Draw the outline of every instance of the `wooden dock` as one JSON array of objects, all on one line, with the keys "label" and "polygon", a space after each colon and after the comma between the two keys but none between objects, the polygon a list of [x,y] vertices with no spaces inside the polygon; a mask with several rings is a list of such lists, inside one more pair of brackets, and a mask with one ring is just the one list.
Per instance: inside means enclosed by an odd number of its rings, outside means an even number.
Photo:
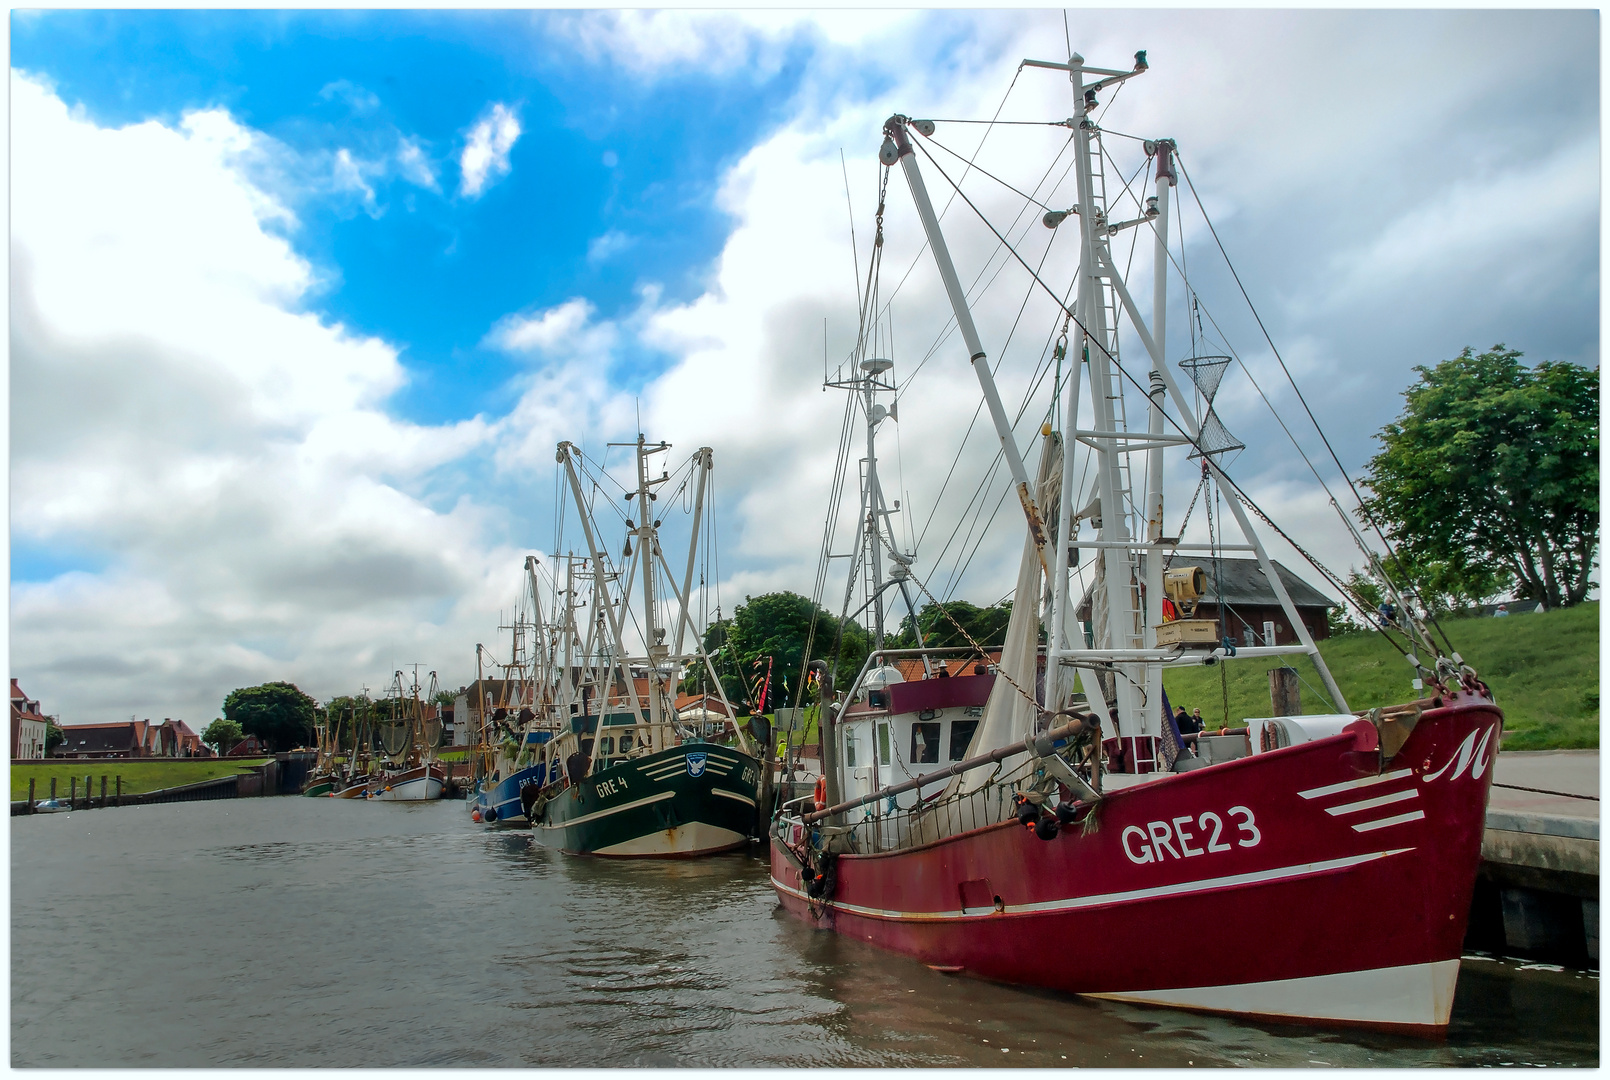
[{"label": "wooden dock", "polygon": [[1472,910],[1470,944],[1496,951],[1598,967],[1599,755],[1597,749],[1529,752],[1506,751],[1496,756],[1482,851],[1483,862]]}]

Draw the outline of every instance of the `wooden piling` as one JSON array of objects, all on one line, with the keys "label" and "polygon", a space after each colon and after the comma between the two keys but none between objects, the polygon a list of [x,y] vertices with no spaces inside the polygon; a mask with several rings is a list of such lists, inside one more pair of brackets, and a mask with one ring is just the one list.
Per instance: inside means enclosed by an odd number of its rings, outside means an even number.
[{"label": "wooden piling", "polygon": [[54,802],[57,797],[57,778],[53,776],[50,780],[50,799]]},{"label": "wooden piling", "polygon": [[76,809],[77,803],[77,778],[74,776],[70,778],[69,804],[70,808]]},{"label": "wooden piling", "polygon": [[35,805],[35,778],[30,777],[28,791],[28,800],[27,807],[28,813],[33,813]]},{"label": "wooden piling", "polygon": [[121,774],[117,774],[115,780],[116,796],[116,806],[122,806],[122,781]]},{"label": "wooden piling", "polygon": [[1300,680],[1298,670],[1288,667],[1282,667],[1268,670],[1271,701],[1274,716],[1298,716],[1302,714],[1300,694]]},{"label": "wooden piling", "polygon": [[107,778],[106,774],[102,774],[100,778],[100,804],[103,809],[107,804]]}]

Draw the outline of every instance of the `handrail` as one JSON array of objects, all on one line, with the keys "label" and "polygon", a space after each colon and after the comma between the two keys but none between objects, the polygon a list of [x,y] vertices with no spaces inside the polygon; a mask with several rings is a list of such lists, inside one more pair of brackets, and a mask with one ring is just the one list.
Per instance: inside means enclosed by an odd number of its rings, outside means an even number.
[{"label": "handrail", "polygon": [[1076,718],[1065,725],[1052,729],[1041,735],[1028,737],[1021,743],[1010,744],[985,754],[954,763],[942,769],[884,788],[853,800],[841,803],[803,816],[803,824],[812,824],[823,819],[878,800],[922,787],[983,765],[992,764],[1019,753],[1026,753],[1039,757],[1050,756],[1055,742],[1078,735],[1085,730],[1086,721]]}]

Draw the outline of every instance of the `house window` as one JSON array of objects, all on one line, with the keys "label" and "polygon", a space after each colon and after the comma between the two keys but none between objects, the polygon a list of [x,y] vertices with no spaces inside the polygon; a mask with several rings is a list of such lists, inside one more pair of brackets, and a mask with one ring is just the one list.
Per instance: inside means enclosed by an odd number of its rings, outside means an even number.
[{"label": "house window", "polygon": [[949,761],[960,761],[964,759],[968,748],[977,729],[979,721],[975,720],[957,720],[952,722],[950,735],[949,756]]},{"label": "house window", "polygon": [[889,766],[891,761],[891,745],[890,728],[887,723],[879,723],[877,727],[878,751],[878,761],[883,766]]},{"label": "house window", "polygon": [[939,759],[940,725],[939,721],[938,722],[914,723],[912,727],[912,736],[911,751],[909,760],[913,763],[937,763]]}]

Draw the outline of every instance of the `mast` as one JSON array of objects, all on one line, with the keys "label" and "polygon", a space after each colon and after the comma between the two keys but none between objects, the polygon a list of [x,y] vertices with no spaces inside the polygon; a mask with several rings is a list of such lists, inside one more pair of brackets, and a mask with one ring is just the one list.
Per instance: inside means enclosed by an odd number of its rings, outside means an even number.
[{"label": "mast", "polygon": [[[652,744],[655,751],[664,748],[664,738],[660,726],[663,722],[660,663],[669,650],[662,642],[664,631],[657,626],[657,607],[654,589],[656,573],[653,559],[658,552],[657,530],[651,522],[650,497],[650,482],[647,469],[649,450],[644,436],[640,431],[636,444],[636,462],[639,488],[635,493],[639,506],[640,520],[636,533],[638,537],[637,553],[643,567],[643,593],[645,609],[644,633],[649,672],[649,717]],[[662,451],[668,447],[662,441],[657,449]]]},{"label": "mast", "polygon": [[[895,114],[885,124],[885,139],[879,158],[887,167],[900,162],[909,186],[965,344],[996,430],[1032,536],[1042,564],[1046,566],[1044,526],[1041,512],[1035,501],[1023,461],[991,372],[962,288],[919,170],[907,131],[908,118]],[[934,128],[930,121],[916,121],[919,131],[931,132]]]},{"label": "mast", "polygon": [[[625,692],[634,713],[641,714],[641,709],[625,658],[620,621],[603,585],[606,564],[598,544],[591,516],[588,511],[572,456],[578,450],[567,441],[559,444],[557,458],[564,466],[593,563],[595,579],[595,595],[601,598],[603,612],[613,639],[615,664],[625,684]],[[607,684],[601,689],[600,723],[606,710],[608,695]]]},{"label": "mast", "polygon": [[[873,625],[873,653],[884,649],[887,630],[883,594],[890,587],[898,586],[910,615],[919,647],[925,643],[908,587],[910,564],[915,561],[915,552],[901,552],[894,533],[892,517],[881,486],[876,448],[876,431],[885,419],[898,420],[896,403],[887,407],[875,400],[878,392],[895,394],[897,389],[886,377],[894,366],[891,360],[871,357],[858,365],[860,374],[853,377],[826,380],[824,386],[848,390],[857,397],[865,417],[865,438],[866,454],[861,479],[858,550],[865,552],[865,562],[857,562],[850,570],[850,589],[859,574],[865,573],[869,579],[868,602],[861,610],[872,609]],[[886,547],[892,564],[886,581],[880,559]],[[898,501],[894,513],[899,512]]]}]

